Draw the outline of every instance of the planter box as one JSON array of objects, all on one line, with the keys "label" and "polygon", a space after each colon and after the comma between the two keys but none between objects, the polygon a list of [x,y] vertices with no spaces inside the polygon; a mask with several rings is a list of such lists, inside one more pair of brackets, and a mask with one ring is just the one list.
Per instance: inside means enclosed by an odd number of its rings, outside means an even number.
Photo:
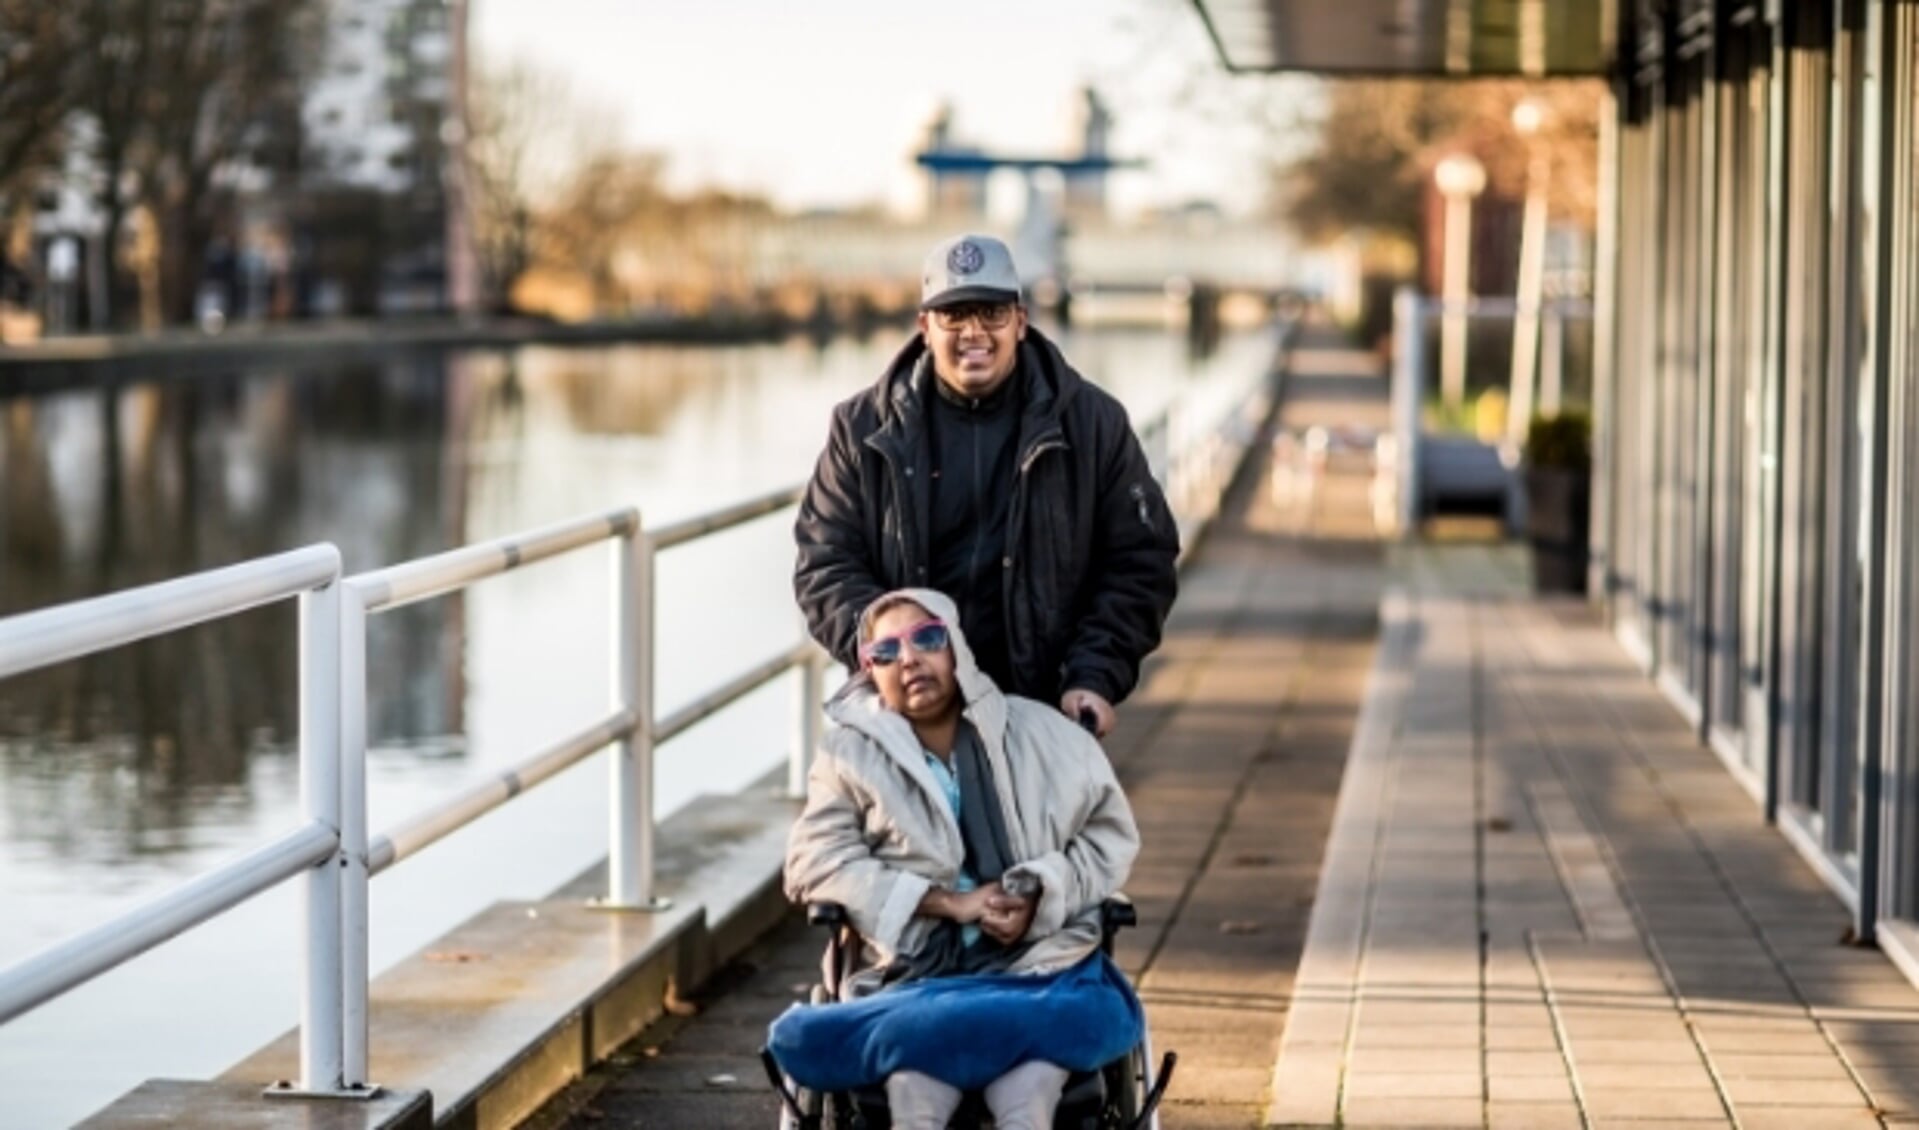
[{"label": "planter box", "polygon": [[1530,466],[1525,469],[1527,505],[1526,533],[1530,544],[1535,592],[1585,594],[1589,553],[1590,470]]}]

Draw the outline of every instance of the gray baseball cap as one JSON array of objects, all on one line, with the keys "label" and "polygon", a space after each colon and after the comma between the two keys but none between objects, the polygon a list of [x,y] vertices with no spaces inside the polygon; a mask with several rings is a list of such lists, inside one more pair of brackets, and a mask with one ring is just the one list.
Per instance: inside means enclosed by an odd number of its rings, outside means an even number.
[{"label": "gray baseball cap", "polygon": [[965,233],[943,241],[932,250],[923,264],[921,309],[926,310],[968,302],[1020,302],[1021,296],[1019,276],[1009,249],[1002,241],[991,236]]}]

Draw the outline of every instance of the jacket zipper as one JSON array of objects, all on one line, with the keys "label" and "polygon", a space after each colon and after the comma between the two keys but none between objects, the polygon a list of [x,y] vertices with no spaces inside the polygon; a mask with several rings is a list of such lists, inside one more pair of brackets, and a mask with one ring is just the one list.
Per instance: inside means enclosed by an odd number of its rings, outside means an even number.
[{"label": "jacket zipper", "polygon": [[893,481],[893,488],[898,501],[896,508],[895,536],[902,564],[907,575],[909,584],[922,584],[926,579],[923,565],[919,563],[912,547],[915,539],[909,535],[913,518],[912,468],[909,464],[903,469],[884,446],[869,439],[866,444],[885,461]]},{"label": "jacket zipper", "polygon": [[[1026,453],[1017,470],[1008,528],[1009,542],[1015,541],[1024,527],[1028,473],[1041,455],[1049,451],[1065,449],[1067,445],[1055,435],[1039,441]],[[1011,624],[1013,569],[1016,558],[1009,543],[1002,571],[1002,609],[1005,622],[1003,629],[1010,646],[1014,636]]]}]

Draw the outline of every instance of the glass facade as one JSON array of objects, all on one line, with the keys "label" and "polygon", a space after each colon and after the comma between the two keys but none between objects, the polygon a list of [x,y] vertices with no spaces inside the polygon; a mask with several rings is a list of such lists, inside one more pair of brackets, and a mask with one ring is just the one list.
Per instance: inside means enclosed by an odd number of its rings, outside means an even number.
[{"label": "glass facade", "polygon": [[1854,905],[1862,933],[1919,916],[1919,388],[1919,5],[1906,0],[1687,0],[1632,6],[1622,33],[1606,151],[1604,334],[1594,539],[1610,619],[1622,641],[1838,891]]}]

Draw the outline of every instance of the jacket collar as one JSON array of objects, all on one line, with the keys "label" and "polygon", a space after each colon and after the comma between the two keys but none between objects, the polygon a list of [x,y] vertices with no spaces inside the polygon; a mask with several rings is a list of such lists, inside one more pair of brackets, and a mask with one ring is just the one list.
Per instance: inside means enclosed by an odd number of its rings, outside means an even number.
[{"label": "jacket collar", "polygon": [[[915,332],[896,355],[872,390],[873,404],[882,424],[865,442],[896,461],[906,458],[922,434],[927,398],[935,394],[930,383],[937,379],[923,337]],[[1060,418],[1085,381],[1068,363],[1055,343],[1037,328],[1029,325],[1025,340],[1021,343],[1019,364],[1024,374],[1021,464],[1040,441],[1060,432]]]}]

